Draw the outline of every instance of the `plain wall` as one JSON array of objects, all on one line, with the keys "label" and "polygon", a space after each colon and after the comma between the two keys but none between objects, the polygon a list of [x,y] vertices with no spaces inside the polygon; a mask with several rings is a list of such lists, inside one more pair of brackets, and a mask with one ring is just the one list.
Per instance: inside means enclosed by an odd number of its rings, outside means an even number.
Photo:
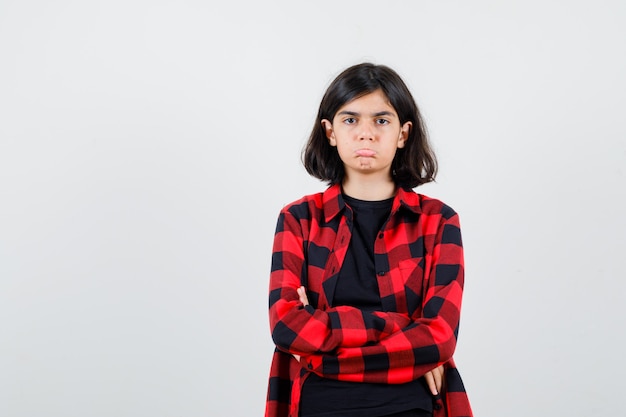
[{"label": "plain wall", "polygon": [[325,185],[308,177],[299,158],[327,84],[345,67],[365,60],[388,65],[397,70],[411,88],[423,112],[441,166],[437,182],[417,190],[443,200],[460,213],[466,253],[466,290],[456,358],[477,417],[623,415],[626,287],[623,262],[626,245],[626,122],[626,5],[620,1],[264,1],[3,1],[0,11],[0,417],[261,416],[263,411],[272,346],[267,319],[267,290],[273,233],[279,209],[302,195],[323,190]]}]

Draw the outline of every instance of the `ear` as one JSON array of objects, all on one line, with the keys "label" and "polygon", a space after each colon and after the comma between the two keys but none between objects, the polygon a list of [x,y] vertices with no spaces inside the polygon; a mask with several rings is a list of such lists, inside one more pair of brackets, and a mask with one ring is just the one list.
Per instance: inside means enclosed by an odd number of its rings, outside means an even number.
[{"label": "ear", "polygon": [[408,121],[403,124],[403,125],[400,132],[398,140],[398,148],[402,148],[406,145],[405,144],[408,139],[412,126],[412,122]]},{"label": "ear", "polygon": [[332,127],[332,123],[328,120],[324,118],[321,122],[322,126],[325,131],[326,136],[329,141],[330,146],[337,146],[334,131]]}]

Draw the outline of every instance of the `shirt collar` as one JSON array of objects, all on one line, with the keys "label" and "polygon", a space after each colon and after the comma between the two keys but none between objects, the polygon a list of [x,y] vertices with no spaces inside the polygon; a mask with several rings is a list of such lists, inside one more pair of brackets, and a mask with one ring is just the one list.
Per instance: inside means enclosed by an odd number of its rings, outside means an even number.
[{"label": "shirt collar", "polygon": [[[328,222],[333,218],[343,211],[346,206],[342,196],[341,187],[339,184],[333,184],[323,194],[323,200],[322,198],[325,221]],[[399,187],[397,190],[392,206],[392,214],[394,214],[402,207],[414,213],[418,214],[422,212],[420,201],[420,196],[412,190]]]},{"label": "shirt collar", "polygon": [[416,214],[422,213],[421,204],[421,196],[411,189],[399,187],[396,194],[392,211],[393,212],[397,211],[401,206]]},{"label": "shirt collar", "polygon": [[341,212],[345,207],[345,203],[342,197],[341,188],[340,184],[334,184],[329,187],[323,194],[323,208],[325,220],[328,223],[333,218]]}]

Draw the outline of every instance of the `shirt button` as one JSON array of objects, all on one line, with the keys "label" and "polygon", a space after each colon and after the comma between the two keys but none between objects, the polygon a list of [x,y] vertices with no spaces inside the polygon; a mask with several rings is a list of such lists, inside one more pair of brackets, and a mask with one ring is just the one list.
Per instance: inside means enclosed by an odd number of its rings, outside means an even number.
[{"label": "shirt button", "polygon": [[379,271],[378,274],[380,276],[384,276],[386,272],[384,271]]},{"label": "shirt button", "polygon": [[384,237],[384,233],[380,233],[378,236],[379,239],[382,239]]}]

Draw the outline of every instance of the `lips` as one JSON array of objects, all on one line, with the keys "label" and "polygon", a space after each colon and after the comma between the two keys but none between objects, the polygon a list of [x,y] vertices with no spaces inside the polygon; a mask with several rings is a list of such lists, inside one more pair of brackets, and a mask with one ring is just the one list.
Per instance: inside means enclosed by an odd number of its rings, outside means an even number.
[{"label": "lips", "polygon": [[360,150],[356,150],[355,153],[357,156],[366,157],[371,157],[375,155],[376,153],[376,152],[370,149],[358,149]]}]

